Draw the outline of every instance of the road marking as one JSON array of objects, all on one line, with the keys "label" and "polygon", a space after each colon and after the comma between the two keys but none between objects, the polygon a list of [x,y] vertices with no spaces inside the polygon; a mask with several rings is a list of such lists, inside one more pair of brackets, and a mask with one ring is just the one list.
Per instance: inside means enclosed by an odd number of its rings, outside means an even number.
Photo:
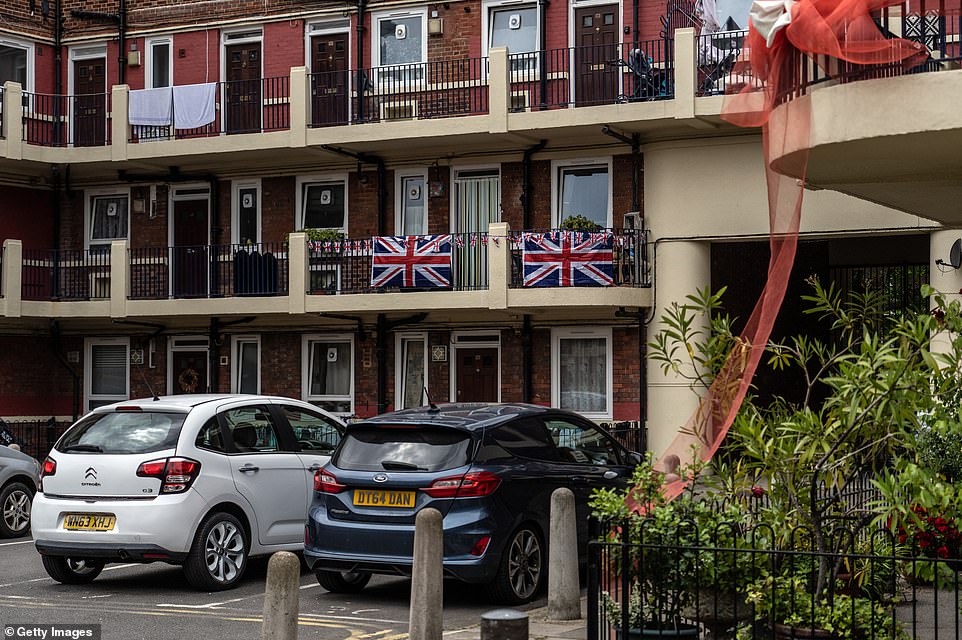
[{"label": "road marking", "polygon": [[302,590],[308,589],[321,586],[317,583],[313,583],[315,584],[309,584],[300,586],[299,589]]},{"label": "road marking", "polygon": [[383,630],[359,636],[359,638],[374,638],[378,636],[383,636],[383,635],[392,633],[392,628]]},{"label": "road marking", "polygon": [[351,612],[351,615],[354,616],[363,613],[370,612],[374,612],[381,611],[378,609],[359,609],[361,610],[356,610]]},{"label": "road marking", "polygon": [[113,565],[105,567],[102,571],[108,571],[120,569],[137,566],[140,566],[139,563],[128,563],[130,564]]},{"label": "road marking", "polygon": [[14,542],[0,543],[0,547],[19,545],[33,543],[33,542],[32,538],[31,540],[20,541]]},{"label": "road marking", "polygon": [[407,625],[409,621],[405,620],[404,621],[385,619],[345,616],[339,616],[327,614],[321,614],[301,613],[302,616],[314,617],[328,619],[343,620],[369,622],[388,624]]},{"label": "road marking", "polygon": [[226,601],[197,605],[173,604],[168,603],[160,604],[156,604],[155,606],[159,607],[191,609],[195,609],[199,610],[216,608],[226,604],[238,602],[247,599],[247,597],[242,597],[238,598],[232,599]]}]

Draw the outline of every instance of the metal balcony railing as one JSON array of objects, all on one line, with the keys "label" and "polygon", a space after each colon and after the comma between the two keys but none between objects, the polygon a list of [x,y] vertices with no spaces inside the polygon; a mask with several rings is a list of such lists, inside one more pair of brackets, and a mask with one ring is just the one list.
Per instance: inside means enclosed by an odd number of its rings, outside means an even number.
[{"label": "metal balcony railing", "polygon": [[754,77],[748,61],[739,59],[748,31],[736,31],[712,33],[696,36],[697,75],[696,96],[720,95],[737,92],[746,85],[761,86]]},{"label": "metal balcony railing", "polygon": [[23,300],[42,301],[77,301],[110,298],[110,248],[108,244],[83,250],[47,250],[23,249],[21,295]]},{"label": "metal balcony railing", "polygon": [[[612,264],[613,286],[642,288],[651,286],[651,271],[648,253],[648,231],[643,229],[602,229],[586,235],[593,236],[612,235]],[[550,229],[522,231],[512,235],[509,239],[511,243],[511,288],[524,288],[524,244],[525,234],[541,235],[556,241],[562,240],[567,233],[576,238],[585,236],[586,232]]]},{"label": "metal balcony railing", "polygon": [[259,243],[250,245],[194,246],[130,248],[129,252],[130,268],[130,299],[198,298],[287,295],[289,278],[287,243]]},{"label": "metal balcony railing", "polygon": [[23,92],[22,118],[23,126],[23,140],[29,144],[52,147],[97,147],[111,144],[111,128],[110,123],[111,101],[109,93],[74,95],[53,95]]},{"label": "metal balcony railing", "polygon": [[256,133],[290,129],[290,76],[279,76],[253,80],[217,82],[214,97],[215,120],[209,124],[195,128],[177,128],[177,113],[172,109],[174,122],[167,126],[153,126],[137,125],[131,126],[130,142],[143,142],[159,140],[205,137],[223,134]]}]

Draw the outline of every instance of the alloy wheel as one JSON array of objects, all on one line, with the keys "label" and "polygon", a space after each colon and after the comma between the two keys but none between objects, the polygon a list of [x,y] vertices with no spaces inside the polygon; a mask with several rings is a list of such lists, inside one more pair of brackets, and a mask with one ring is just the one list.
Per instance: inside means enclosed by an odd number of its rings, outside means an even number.
[{"label": "alloy wheel", "polygon": [[91,564],[89,561],[82,559],[77,559],[67,558],[66,562],[68,569],[78,576],[84,576],[96,571],[99,573],[100,566]]},{"label": "alloy wheel", "polygon": [[2,506],[3,519],[7,528],[16,533],[19,533],[25,530],[29,524],[31,505],[31,496],[25,491],[17,489],[11,492],[7,497]]},{"label": "alloy wheel", "polygon": [[229,583],[236,579],[245,561],[245,553],[243,537],[237,527],[230,522],[219,522],[210,531],[205,542],[205,556],[207,568],[211,576],[220,583]]},{"label": "alloy wheel", "polygon": [[542,568],[542,551],[540,541],[532,531],[525,529],[518,532],[512,540],[509,550],[508,569],[508,576],[512,589],[518,598],[526,600],[532,596],[540,584]]}]

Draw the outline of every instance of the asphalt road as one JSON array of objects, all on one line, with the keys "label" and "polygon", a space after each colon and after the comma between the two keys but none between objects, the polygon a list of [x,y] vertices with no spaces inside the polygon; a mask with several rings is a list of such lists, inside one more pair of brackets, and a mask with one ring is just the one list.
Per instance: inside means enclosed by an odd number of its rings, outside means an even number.
[{"label": "asphalt road", "polygon": [[[0,627],[9,624],[100,624],[104,640],[162,639],[241,640],[260,637],[267,559],[253,559],[240,586],[232,591],[209,593],[193,591],[183,577],[180,568],[159,563],[147,565],[110,564],[91,585],[64,586],[47,577],[31,539],[0,540]],[[361,594],[345,596],[328,593],[318,585],[313,575],[304,567],[301,576],[300,619],[299,638],[334,640],[404,640],[407,636],[409,611],[410,581],[398,578],[376,576]],[[485,599],[478,587],[447,581],[444,586],[444,626],[446,633],[478,624],[480,613],[500,607]],[[529,607],[544,606],[544,599],[532,603]]]}]

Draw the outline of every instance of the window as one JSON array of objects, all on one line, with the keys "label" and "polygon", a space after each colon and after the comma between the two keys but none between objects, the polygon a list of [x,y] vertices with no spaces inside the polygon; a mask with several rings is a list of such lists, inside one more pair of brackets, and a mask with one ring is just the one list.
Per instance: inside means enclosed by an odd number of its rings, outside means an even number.
[{"label": "window", "polygon": [[295,406],[282,406],[281,410],[291,426],[300,451],[319,451],[329,453],[335,449],[341,438],[341,428],[332,420],[322,415]]},{"label": "window", "polygon": [[408,174],[398,173],[396,186],[398,219],[396,228],[398,233],[402,235],[423,235],[427,233],[427,211],[426,182],[426,172],[414,174]]},{"label": "window", "polygon": [[186,416],[184,413],[148,411],[113,412],[91,415],[86,418],[70,429],[57,446],[57,450],[63,452],[69,448],[79,445],[97,446],[105,454],[136,454],[156,452],[175,448]]},{"label": "window", "polygon": [[216,418],[211,418],[200,430],[195,441],[195,447],[218,452],[225,452],[226,448],[223,441],[223,437],[221,428]]},{"label": "window", "polygon": [[303,345],[302,356],[306,369],[302,377],[305,387],[302,391],[303,398],[327,411],[337,414],[351,414],[353,410],[353,338],[347,334],[335,336],[305,336]]},{"label": "window", "polygon": [[88,245],[107,244],[113,240],[128,238],[129,210],[129,192],[93,193],[88,192],[87,203],[88,232]]},{"label": "window", "polygon": [[32,91],[33,79],[33,45],[0,38],[0,86],[9,81],[19,83],[24,91]]},{"label": "window", "polygon": [[577,412],[590,417],[611,418],[613,401],[611,329],[555,329],[552,335],[552,405]]},{"label": "window", "polygon": [[146,88],[160,88],[172,86],[172,39],[168,37],[148,40],[146,45],[145,76],[145,82]]},{"label": "window", "polygon": [[233,182],[232,187],[232,243],[241,245],[256,244],[260,242],[260,224],[261,220],[260,213],[260,182]]},{"label": "window", "polygon": [[87,410],[124,400],[129,399],[129,342],[125,339],[91,339],[86,342],[85,365],[85,380],[87,404]]},{"label": "window", "polygon": [[232,371],[232,389],[234,393],[256,394],[260,393],[259,359],[259,338],[255,336],[239,336],[233,338],[232,359],[233,364]]},{"label": "window", "polygon": [[555,173],[556,182],[555,199],[556,224],[561,225],[568,217],[581,216],[604,228],[610,227],[611,195],[609,175],[610,175],[610,162],[602,164],[580,165],[557,165]]},{"label": "window", "polygon": [[220,414],[233,442],[234,451],[241,453],[268,452],[276,452],[279,448],[279,440],[276,429],[266,407],[258,405],[252,405],[227,410]]},{"label": "window", "polygon": [[622,465],[619,448],[597,428],[562,418],[548,418],[545,423],[563,461],[581,464],[604,465]]},{"label": "window", "polygon": [[426,334],[419,334],[405,335],[398,336],[398,351],[397,360],[398,364],[396,405],[396,409],[410,408],[423,406],[426,402],[424,395],[427,384],[426,364],[427,360],[427,345]]},{"label": "window", "polygon": [[491,48],[506,47],[510,57],[511,72],[537,70],[538,58],[536,54],[539,48],[539,23],[537,6],[533,4],[490,5],[487,10],[487,38],[484,55],[488,55]]},{"label": "window", "polygon": [[556,446],[549,437],[544,425],[539,419],[518,419],[492,430],[492,437],[502,448],[518,457],[556,462],[560,460]]},{"label": "window", "polygon": [[298,179],[297,207],[298,213],[296,224],[298,229],[314,228],[319,229],[335,229],[346,233],[346,208],[347,196],[346,179],[342,178],[333,179],[305,179]]},{"label": "window", "polygon": [[[378,78],[383,82],[411,83],[423,79],[423,69],[421,65],[427,58],[426,25],[427,11],[390,14],[375,16],[377,43],[373,53],[375,67],[382,67],[377,70]],[[397,68],[384,69],[392,66]]]}]

